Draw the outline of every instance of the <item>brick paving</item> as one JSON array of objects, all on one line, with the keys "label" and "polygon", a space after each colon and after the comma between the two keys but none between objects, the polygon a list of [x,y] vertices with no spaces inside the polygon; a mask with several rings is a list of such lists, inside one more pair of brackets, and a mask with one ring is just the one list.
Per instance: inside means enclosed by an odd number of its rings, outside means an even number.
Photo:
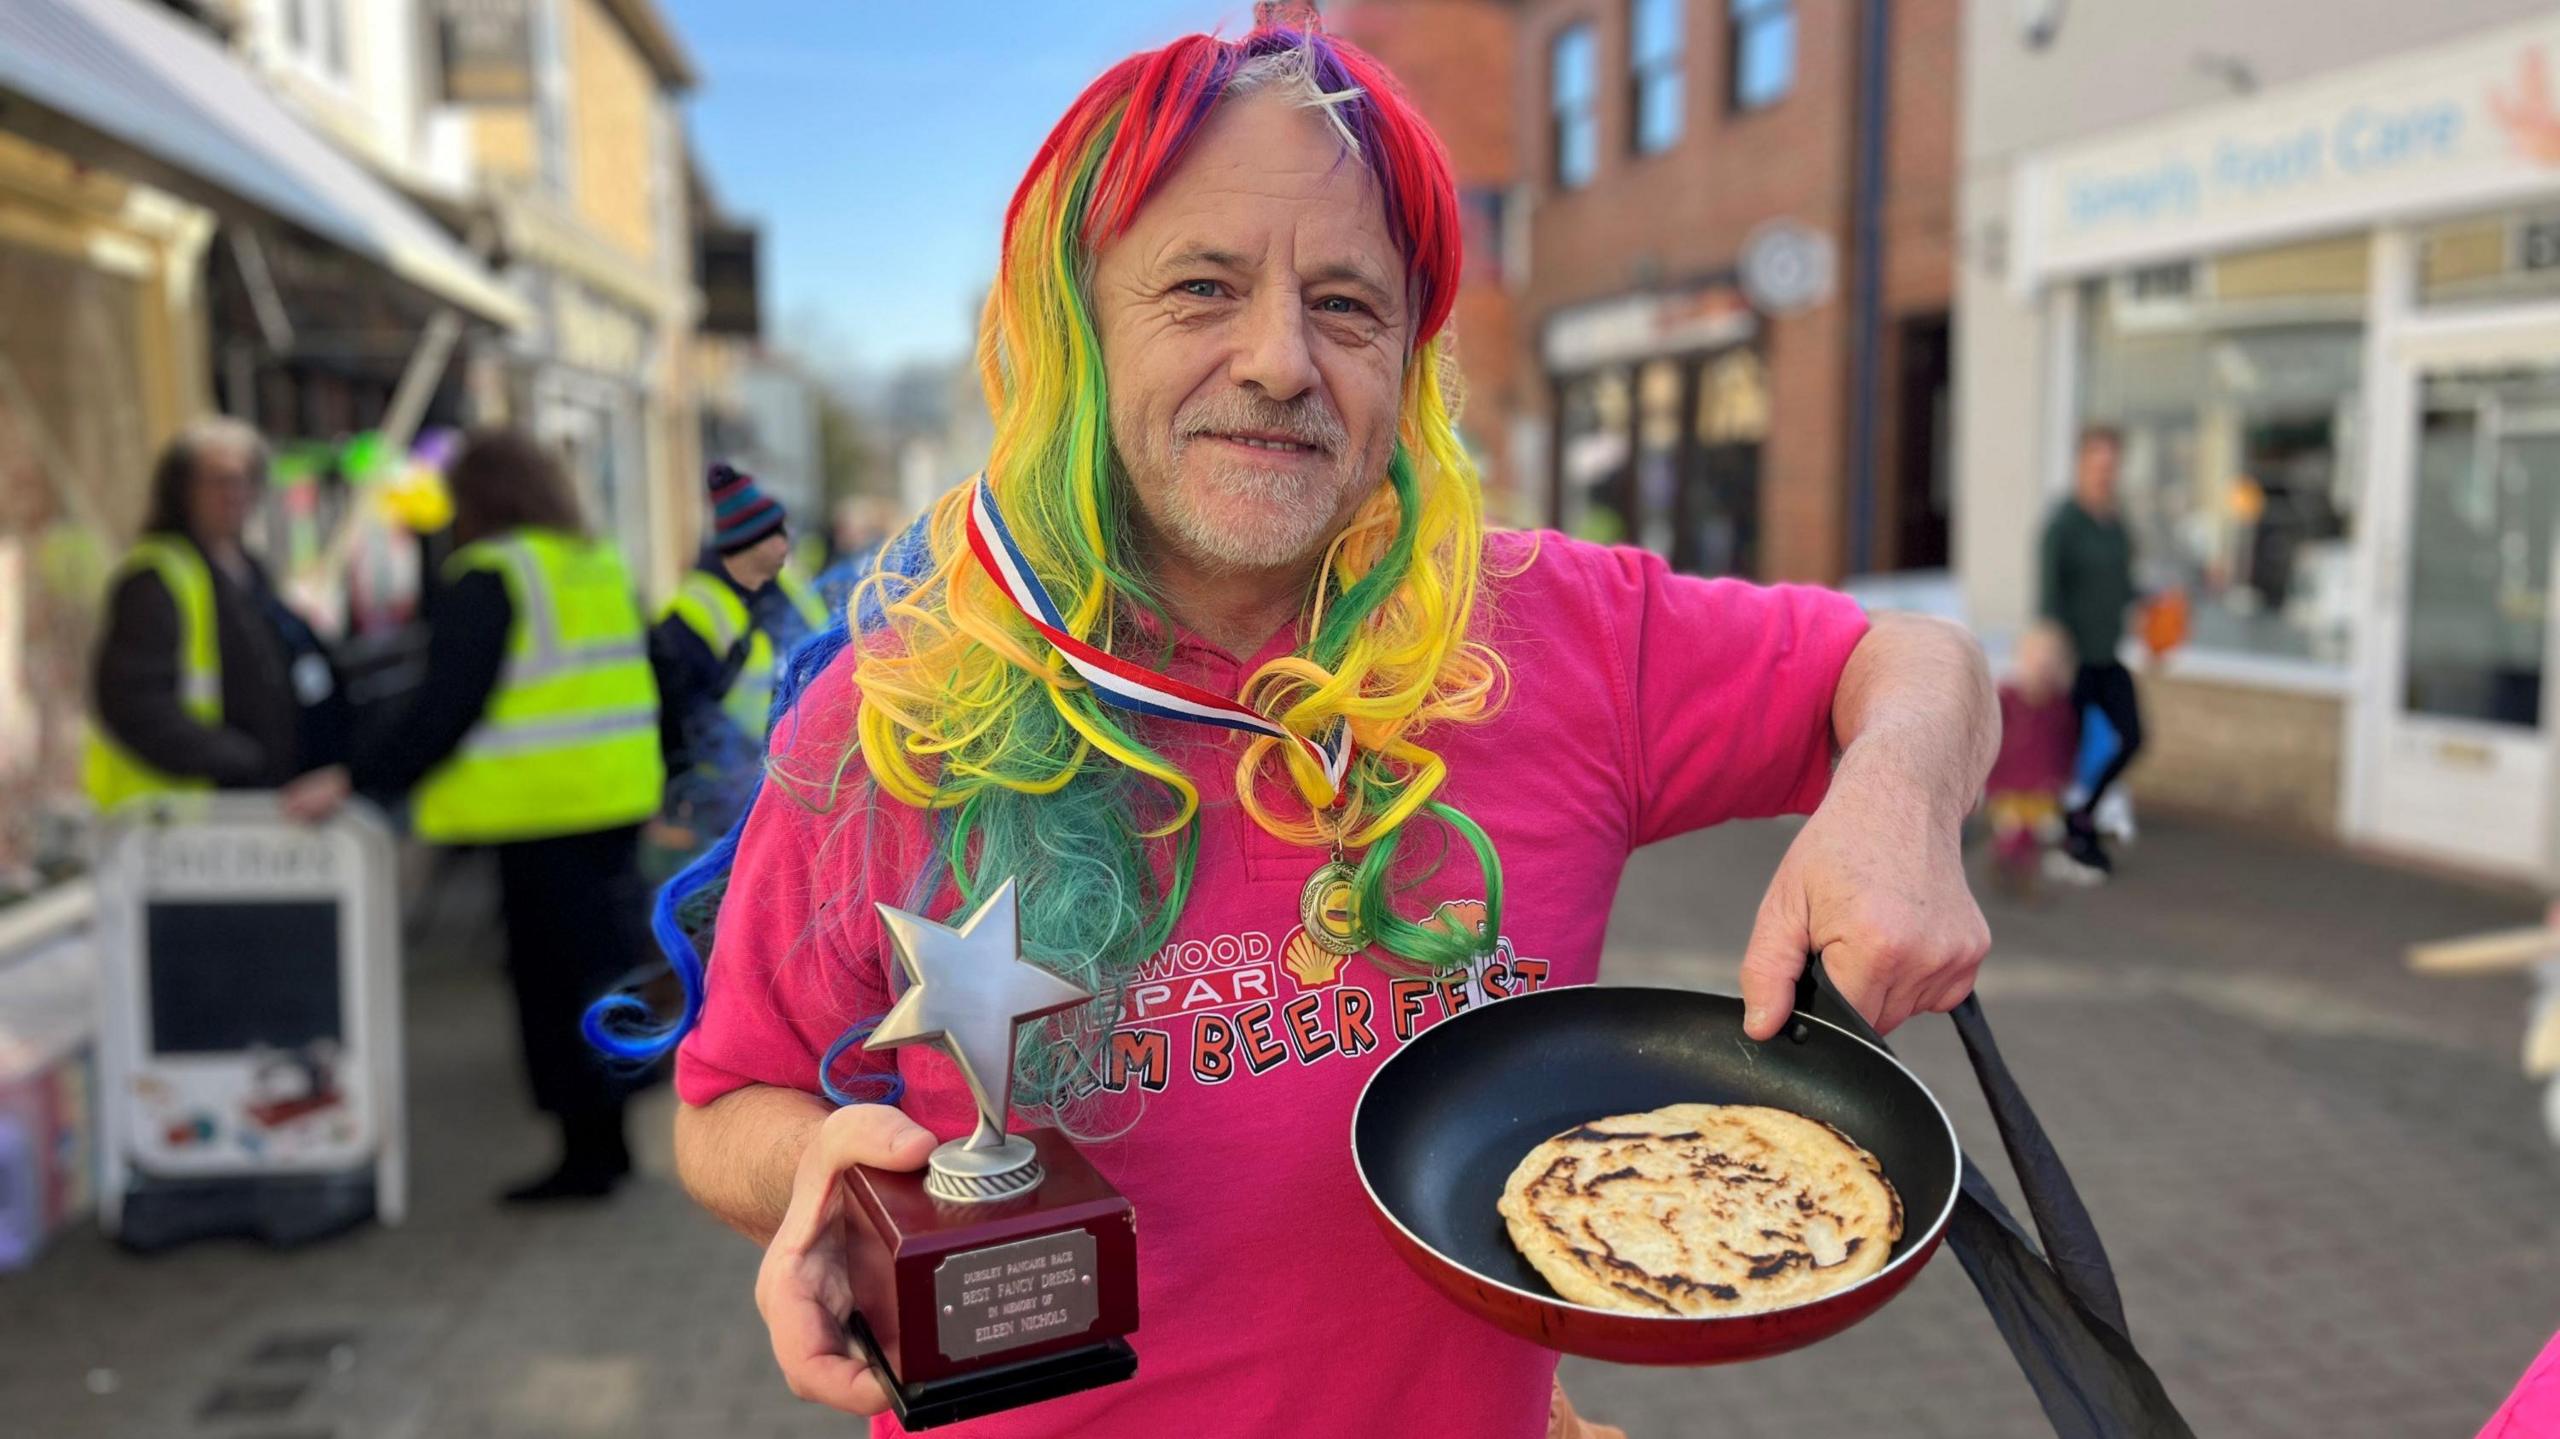
[{"label": "brick paving", "polygon": [[[2464,887],[2278,842],[2163,824],[2132,852],[2117,886],[1993,909],[2000,949],[1983,991],[2006,1051],[2071,1162],[2116,1258],[2136,1332],[2203,1435],[2468,1437],[2560,1315],[2560,1158],[2541,1134],[2537,1095],[2518,1075],[2522,981],[2417,979],[2399,965],[2406,942],[2530,919],[2531,896]],[[408,1436],[830,1436],[857,1431],[782,1394],[747,1296],[753,1251],[691,1209],[667,1180],[662,1110],[643,1123],[645,1181],[596,1210],[525,1217],[491,1207],[488,1192],[544,1159],[543,1138],[521,1107],[493,953],[477,939],[434,946],[414,964],[410,989],[417,1184],[410,1222],[286,1254],[225,1243],[140,1260],[77,1232],[27,1273],[0,1279],[0,1433],[40,1439],[404,1439]],[[2048,1432],[1956,1265],[1942,1260],[1870,1323],[1806,1353],[1728,1370],[1642,1370],[1570,1363],[1567,1379],[1584,1411],[1645,1439],[1913,1435],[1995,1439]],[[1757,892],[1787,835],[1766,825],[1701,836],[1641,856],[1613,917],[1611,980],[1725,987]],[[1950,1032],[1925,1020],[1896,1041],[1978,1150],[1997,1151]],[[464,904],[446,908],[443,933],[472,929]]]}]

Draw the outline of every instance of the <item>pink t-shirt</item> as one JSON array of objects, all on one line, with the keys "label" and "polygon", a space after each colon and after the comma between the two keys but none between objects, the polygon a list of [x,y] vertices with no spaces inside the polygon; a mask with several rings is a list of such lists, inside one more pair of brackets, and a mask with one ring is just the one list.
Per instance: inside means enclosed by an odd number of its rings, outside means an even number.
[{"label": "pink t-shirt", "polygon": [[[1349,1161],[1349,1116],[1365,1079],[1407,1037],[1472,999],[1469,985],[1387,979],[1371,965],[1295,945],[1301,888],[1322,857],[1264,833],[1232,801],[1238,737],[1194,726],[1138,720],[1147,739],[1185,768],[1204,794],[1196,888],[1167,945],[1133,983],[1107,1082],[1144,1092],[1144,1114],[1127,1134],[1085,1149],[1140,1215],[1138,1372],[1134,1380],[949,1429],[956,1437],[1076,1434],[1369,1435],[1539,1439],[1546,1427],[1555,1353],[1508,1336],[1441,1297],[1388,1248]],[[1495,718],[1428,737],[1450,766],[1443,796],[1491,834],[1507,875],[1503,936],[1475,986],[1482,996],[1594,981],[1613,895],[1634,847],[1730,819],[1810,810],[1830,773],[1832,693],[1866,622],[1854,603],[1830,591],[1676,577],[1653,555],[1543,535],[1489,538],[1483,636],[1509,665],[1511,692]],[[849,1025],[887,1009],[890,971],[870,898],[909,907],[929,827],[919,812],[885,803],[873,815],[816,812],[768,788],[746,830],[719,921],[705,1009],[677,1061],[679,1095],[696,1106],[749,1083],[817,1091],[819,1058]],[[849,653],[809,689],[781,743],[786,768],[824,769],[847,743],[855,701]],[[858,1059],[902,1073],[907,1113],[945,1139],[969,1132],[972,1103],[951,1062],[927,1046]],[[1297,638],[1289,633],[1244,664],[1196,639],[1178,643],[1170,672],[1222,695]],[[1472,858],[1460,843],[1421,900],[1466,904],[1483,896]],[[1721,922],[1738,946],[1753,916],[1737,912]],[[947,886],[927,912],[945,918],[957,903]]]}]

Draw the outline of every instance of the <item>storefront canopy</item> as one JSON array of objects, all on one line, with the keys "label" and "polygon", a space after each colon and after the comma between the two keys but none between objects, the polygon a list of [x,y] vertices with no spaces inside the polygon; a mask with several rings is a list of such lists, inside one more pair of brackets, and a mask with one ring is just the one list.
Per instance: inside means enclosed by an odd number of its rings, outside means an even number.
[{"label": "storefront canopy", "polygon": [[468,250],[373,174],[316,134],[211,36],[144,0],[9,0],[0,6],[0,101],[20,100],[169,172],[170,187],[208,203],[244,206],[307,230],[480,317],[518,329],[530,320],[525,307]]}]

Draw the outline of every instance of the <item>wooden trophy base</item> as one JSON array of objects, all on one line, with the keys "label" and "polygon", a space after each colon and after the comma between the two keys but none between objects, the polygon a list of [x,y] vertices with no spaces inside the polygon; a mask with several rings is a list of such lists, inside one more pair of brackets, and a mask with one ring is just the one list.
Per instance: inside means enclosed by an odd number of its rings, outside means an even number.
[{"label": "wooden trophy base", "polygon": [[[1137,1362],[1133,1348],[1123,1339],[1114,1338],[1104,1343],[956,1377],[910,1384],[883,1381],[901,1427],[913,1432],[1029,1405],[1127,1379],[1135,1373]],[[880,1348],[859,1310],[851,1316],[849,1329],[871,1363],[887,1374]]]},{"label": "wooden trophy base", "polygon": [[994,1202],[957,1205],[926,1193],[924,1172],[894,1173],[858,1166],[847,1174],[848,1263],[856,1305],[847,1325],[881,1376],[902,1425],[915,1430],[1026,1405],[1131,1377],[1137,1357],[1123,1338],[1138,1327],[1133,1208],[1057,1129],[1022,1132],[1034,1147],[1046,1178],[1026,1195]]}]

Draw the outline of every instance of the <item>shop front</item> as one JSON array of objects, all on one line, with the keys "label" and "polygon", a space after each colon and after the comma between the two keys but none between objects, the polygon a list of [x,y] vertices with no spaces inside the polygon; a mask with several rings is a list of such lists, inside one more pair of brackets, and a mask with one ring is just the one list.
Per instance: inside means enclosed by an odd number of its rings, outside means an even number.
[{"label": "shop front", "polygon": [[1752,576],[1760,572],[1761,446],[1769,427],[1769,392],[1756,315],[1732,286],[1716,281],[1606,300],[1557,313],[1545,328],[1540,352],[1552,386],[1555,442],[1551,519],[1558,530],[1597,542],[1641,544],[1690,574]]},{"label": "shop front", "polygon": [[2153,755],[2141,780],[2151,793],[2491,872],[2538,878],[2560,873],[2560,806],[2555,806],[2553,550],[2560,541],[2560,117],[2549,79],[2560,21],[2544,18],[2029,158],[2020,169],[2012,213],[2011,282],[2041,312],[2049,402],[2042,417],[2039,511],[2062,495],[2073,437],[2096,424],[2123,436],[2122,500],[2144,589],[2182,588],[2192,601],[2192,640],[2151,676]]}]

